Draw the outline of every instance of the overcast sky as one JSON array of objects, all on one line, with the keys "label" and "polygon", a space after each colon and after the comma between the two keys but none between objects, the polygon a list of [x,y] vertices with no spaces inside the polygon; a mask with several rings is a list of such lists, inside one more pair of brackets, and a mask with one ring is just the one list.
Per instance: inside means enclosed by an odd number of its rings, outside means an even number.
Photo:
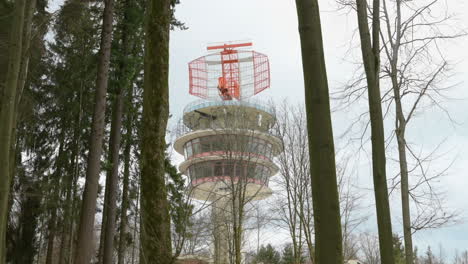
[{"label": "overcast sky", "polygon": [[[171,33],[170,60],[170,110],[174,121],[181,117],[184,106],[197,98],[188,95],[188,62],[205,54],[207,43],[235,40],[251,40],[254,44],[254,49],[269,56],[271,71],[271,89],[260,95],[280,101],[287,97],[291,102],[303,103],[304,92],[300,49],[295,2],[291,0],[182,0],[176,11],[177,18],[185,23],[190,28],[184,31],[176,30]],[[442,102],[457,123],[448,122],[444,113],[431,108],[419,114],[409,129],[408,141],[418,146],[420,151],[428,153],[442,141],[441,156],[432,167],[441,169],[454,161],[447,175],[436,185],[438,189],[446,192],[447,206],[460,211],[463,222],[457,225],[432,231],[425,231],[415,234],[415,244],[423,251],[429,245],[437,249],[439,242],[448,250],[447,255],[453,254],[454,249],[468,249],[468,227],[465,210],[468,206],[467,192],[468,184],[468,38],[462,38],[444,44],[441,48],[453,64],[454,77],[449,81],[459,84],[448,93],[454,100]],[[360,59],[360,51],[352,48],[356,43],[354,32],[356,25],[356,14],[338,11],[334,0],[319,0],[321,11],[322,30],[330,91],[335,92],[352,77],[355,66],[352,62]],[[359,178],[356,182],[363,189],[370,189],[372,185],[368,156],[362,152],[355,161]],[[333,112],[333,126],[337,146],[345,146],[345,139],[337,138],[349,125],[355,112]],[[446,0],[451,14],[457,15],[456,25],[467,28],[468,24],[468,3],[463,0]],[[392,213],[395,217],[393,224],[394,231],[401,233],[398,197],[392,197]],[[266,232],[268,241],[280,245],[285,237]],[[375,231],[375,219],[371,218],[361,229]],[[388,175],[396,174],[396,167],[389,162]],[[369,193],[368,197],[371,202],[374,196]],[[394,124],[386,122],[389,127]],[[351,152],[356,149],[345,150]],[[375,214],[372,209],[370,213]]]}]

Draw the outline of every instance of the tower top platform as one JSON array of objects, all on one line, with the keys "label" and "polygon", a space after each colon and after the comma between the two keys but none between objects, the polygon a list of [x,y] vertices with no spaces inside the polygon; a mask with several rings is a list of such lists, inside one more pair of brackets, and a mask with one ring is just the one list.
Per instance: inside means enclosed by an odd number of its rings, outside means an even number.
[{"label": "tower top platform", "polygon": [[270,129],[276,121],[276,117],[274,108],[257,100],[250,99],[241,101],[233,100],[218,100],[197,100],[188,104],[184,109],[183,122],[186,127],[190,129],[212,129],[221,128],[225,129],[232,128],[248,129],[253,130],[266,131]]},{"label": "tower top platform", "polygon": [[209,53],[190,62],[189,65],[189,93],[204,99],[209,99],[220,98],[225,101],[236,100],[242,100],[253,96],[270,87],[270,69],[268,57],[261,53],[248,49],[252,46],[252,42],[238,43],[230,42],[232,43],[221,43],[208,46],[207,49]]}]

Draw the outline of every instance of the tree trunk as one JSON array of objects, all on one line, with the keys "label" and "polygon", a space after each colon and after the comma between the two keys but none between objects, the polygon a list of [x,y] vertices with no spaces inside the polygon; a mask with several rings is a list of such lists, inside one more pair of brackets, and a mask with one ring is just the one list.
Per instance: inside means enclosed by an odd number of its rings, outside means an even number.
[{"label": "tree trunk", "polygon": [[[97,264],[102,264],[103,262],[104,248],[104,243],[105,235],[107,220],[108,212],[108,208],[109,206],[107,204],[109,200],[108,196],[109,196],[108,186],[110,185],[109,182],[111,177],[110,176],[111,171],[110,173],[109,169],[107,172],[105,184],[105,189],[103,205],[101,224],[101,227],[99,239],[99,246],[97,258],[98,258]],[[109,151],[110,153],[111,151],[111,147],[109,143]],[[111,133],[111,138],[112,136],[112,131]],[[109,153],[109,157],[111,154]]]},{"label": "tree trunk", "polygon": [[305,91],[305,96],[308,132],[310,163],[315,229],[315,263],[328,264],[343,264],[342,240],[336,171],[334,147],[327,78],[324,57],[318,0],[296,0],[300,34]]},{"label": "tree trunk", "polygon": [[404,134],[405,129],[403,124],[400,124],[400,127],[396,130],[397,137],[399,157],[400,168],[401,188],[402,208],[403,226],[404,239],[405,249],[405,256],[406,264],[413,264],[413,249],[412,242],[411,219],[409,201],[409,184],[407,163],[406,152],[406,144]]},{"label": "tree trunk", "polygon": [[15,102],[17,93],[19,72],[20,72],[24,23],[26,0],[16,0],[15,4],[12,27],[10,37],[9,50],[8,69],[5,82],[5,86],[3,90],[3,98],[1,98],[0,113],[0,144],[0,264],[6,260],[6,235],[8,208],[8,202],[9,198],[11,177],[10,176],[10,166],[14,166],[10,162],[11,139],[13,127],[13,121],[15,118]]},{"label": "tree trunk", "polygon": [[12,122],[11,142],[10,151],[10,179],[14,178],[16,167],[15,163],[16,155],[16,133],[17,121],[20,109],[19,108],[21,98],[25,85],[28,73],[29,66],[30,50],[31,35],[32,21],[36,7],[36,0],[31,0],[27,2],[25,8],[22,46],[21,58],[21,62],[20,69],[18,77],[18,86],[14,102],[14,114]]},{"label": "tree trunk", "polygon": [[122,199],[120,221],[120,227],[118,253],[118,264],[124,264],[124,260],[126,247],[126,242],[125,240],[128,221],[127,216],[127,212],[129,205],[129,196],[128,194],[129,190],[130,164],[130,157],[132,130],[132,126],[133,120],[130,106],[133,98],[132,93],[133,93],[132,89],[129,89],[128,101],[129,108],[127,112],[126,129],[126,143],[124,151],[124,167],[123,180]]},{"label": "tree trunk", "polygon": [[93,238],[94,222],[98,190],[103,136],[105,123],[106,95],[107,88],[112,34],[113,10],[114,0],[105,0],[102,30],[96,84],[96,89],[94,110],[88,158],[88,165],[86,175],[86,179],[81,210],[80,222],[75,255],[75,264],[89,264],[93,253]]},{"label": "tree trunk", "polygon": [[391,73],[390,75],[392,83],[392,88],[394,93],[396,113],[396,134],[398,147],[400,171],[401,196],[402,202],[402,207],[403,229],[405,249],[405,258],[406,264],[414,264],[412,237],[410,208],[409,201],[409,183],[408,168],[406,152],[406,141],[405,136],[407,120],[404,115],[401,99],[401,93],[398,78],[398,63],[400,44],[402,36],[401,35],[401,28],[402,24],[401,17],[401,0],[396,0],[396,35],[392,47],[392,57],[389,58],[391,66]]},{"label": "tree trunk", "polygon": [[61,244],[59,254],[59,264],[65,264],[70,263],[72,248],[71,243],[73,230],[74,216],[73,209],[74,211],[76,181],[79,176],[80,139],[81,137],[80,133],[82,121],[83,106],[82,93],[83,87],[80,87],[79,96],[79,108],[74,125],[74,129],[72,143],[73,149],[70,158],[71,162],[67,169],[67,176],[66,199],[64,205],[63,227],[61,237]]},{"label": "tree trunk", "polygon": [[166,146],[165,137],[169,110],[168,94],[169,35],[171,16],[171,0],[149,0],[147,10],[144,68],[143,120],[141,152],[141,237],[140,263],[145,264],[166,264],[172,262],[171,230],[170,226],[169,205],[167,199],[165,177],[165,152]]},{"label": "tree trunk", "polygon": [[46,259],[45,264],[51,264],[53,263],[53,259],[55,243],[56,223],[56,211],[55,207],[52,211],[51,219],[50,219],[48,224],[47,247]]},{"label": "tree trunk", "polygon": [[394,264],[392,230],[388,194],[386,172],[385,141],[379,82],[380,59],[379,54],[380,51],[379,40],[380,23],[379,10],[380,5],[379,0],[374,0],[373,6],[372,33],[372,44],[368,26],[367,13],[367,5],[366,0],[357,0],[357,12],[361,44],[361,48],[366,75],[368,88],[369,106],[371,129],[373,176],[379,237],[380,251],[382,264]]},{"label": "tree trunk", "polygon": [[395,129],[396,133],[398,149],[400,170],[400,178],[402,206],[403,229],[405,248],[405,258],[406,264],[413,264],[413,248],[412,243],[411,220],[409,200],[409,187],[408,168],[406,152],[406,142],[405,138],[406,124],[406,120],[404,116],[400,94],[400,90],[397,78],[397,71],[396,62],[392,61],[392,72],[391,77],[394,94],[397,120]]},{"label": "tree trunk", "polygon": [[103,258],[103,264],[109,264],[113,263],[112,259],[113,253],[113,246],[115,231],[117,194],[118,188],[118,181],[119,155],[121,134],[123,101],[121,88],[118,88],[114,105],[111,129],[110,147],[109,151],[110,153],[109,157],[112,163],[112,167],[107,176],[109,180],[106,186],[106,193],[109,192],[107,197],[109,200],[105,204],[108,208],[106,217]]}]

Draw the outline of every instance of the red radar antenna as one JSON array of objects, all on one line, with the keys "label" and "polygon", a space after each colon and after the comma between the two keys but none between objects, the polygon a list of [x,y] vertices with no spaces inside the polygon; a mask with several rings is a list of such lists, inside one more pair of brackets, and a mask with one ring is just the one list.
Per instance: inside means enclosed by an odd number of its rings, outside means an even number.
[{"label": "red radar antenna", "polygon": [[206,50],[214,52],[194,60],[189,63],[189,90],[190,94],[207,99],[219,97],[223,100],[244,99],[252,96],[270,87],[270,77],[268,56],[251,50],[239,50],[235,48],[252,47],[252,42],[245,42],[243,43],[232,43],[208,46]]}]

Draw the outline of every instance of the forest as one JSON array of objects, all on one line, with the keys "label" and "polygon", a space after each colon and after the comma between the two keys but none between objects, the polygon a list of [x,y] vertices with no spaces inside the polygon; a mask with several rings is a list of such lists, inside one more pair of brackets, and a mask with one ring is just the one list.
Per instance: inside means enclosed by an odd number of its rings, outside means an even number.
[{"label": "forest", "polygon": [[[204,1],[154,0],[0,0],[0,264],[125,264],[181,264],[185,263],[252,264],[468,264],[468,235],[463,204],[453,202],[448,182],[461,190],[467,184],[462,165],[466,151],[452,151],[468,147],[467,133],[455,144],[445,126],[467,132],[466,123],[466,84],[459,75],[467,53],[463,47],[455,60],[450,57],[451,48],[467,45],[468,6],[464,4],[459,16],[449,12],[452,0],[334,0],[258,1],[251,6],[268,5],[264,10],[256,10],[254,24],[271,18],[273,7],[286,4],[291,11],[262,35],[254,37],[253,42],[270,57],[271,87],[270,97],[260,102],[225,95],[220,83],[214,86],[216,99],[205,99],[221,106],[218,110],[188,110],[194,103],[181,107],[194,99],[182,96],[189,88],[187,63],[206,51],[199,48],[213,39],[180,41],[198,30],[221,35],[215,41],[228,41],[245,37],[234,28],[243,22],[243,14],[226,9],[232,4],[246,9],[245,20],[249,20],[248,1],[209,0],[212,5],[227,7],[222,11],[209,9]],[[354,23],[344,26],[351,36],[343,45],[349,47],[351,73],[345,73],[330,60],[330,19],[320,19],[331,14],[348,17]],[[279,57],[273,51],[295,47],[267,48],[280,44],[261,40],[283,29],[295,33],[297,59]],[[223,187],[217,191],[201,189],[201,181],[209,177]],[[458,237],[449,243],[430,232],[443,232]],[[420,120],[430,119],[436,112],[442,121],[432,127]],[[298,68],[292,82],[287,75],[288,64]],[[419,136],[424,129],[444,139]],[[274,94],[279,85],[287,82],[292,86]],[[214,24],[213,28],[197,29],[200,23]],[[342,84],[334,82],[335,75],[342,75]],[[212,15],[223,19],[201,20]],[[184,62],[184,67],[175,68],[179,60]],[[281,78],[275,68],[286,72]],[[203,132],[204,137],[190,136]]]}]

